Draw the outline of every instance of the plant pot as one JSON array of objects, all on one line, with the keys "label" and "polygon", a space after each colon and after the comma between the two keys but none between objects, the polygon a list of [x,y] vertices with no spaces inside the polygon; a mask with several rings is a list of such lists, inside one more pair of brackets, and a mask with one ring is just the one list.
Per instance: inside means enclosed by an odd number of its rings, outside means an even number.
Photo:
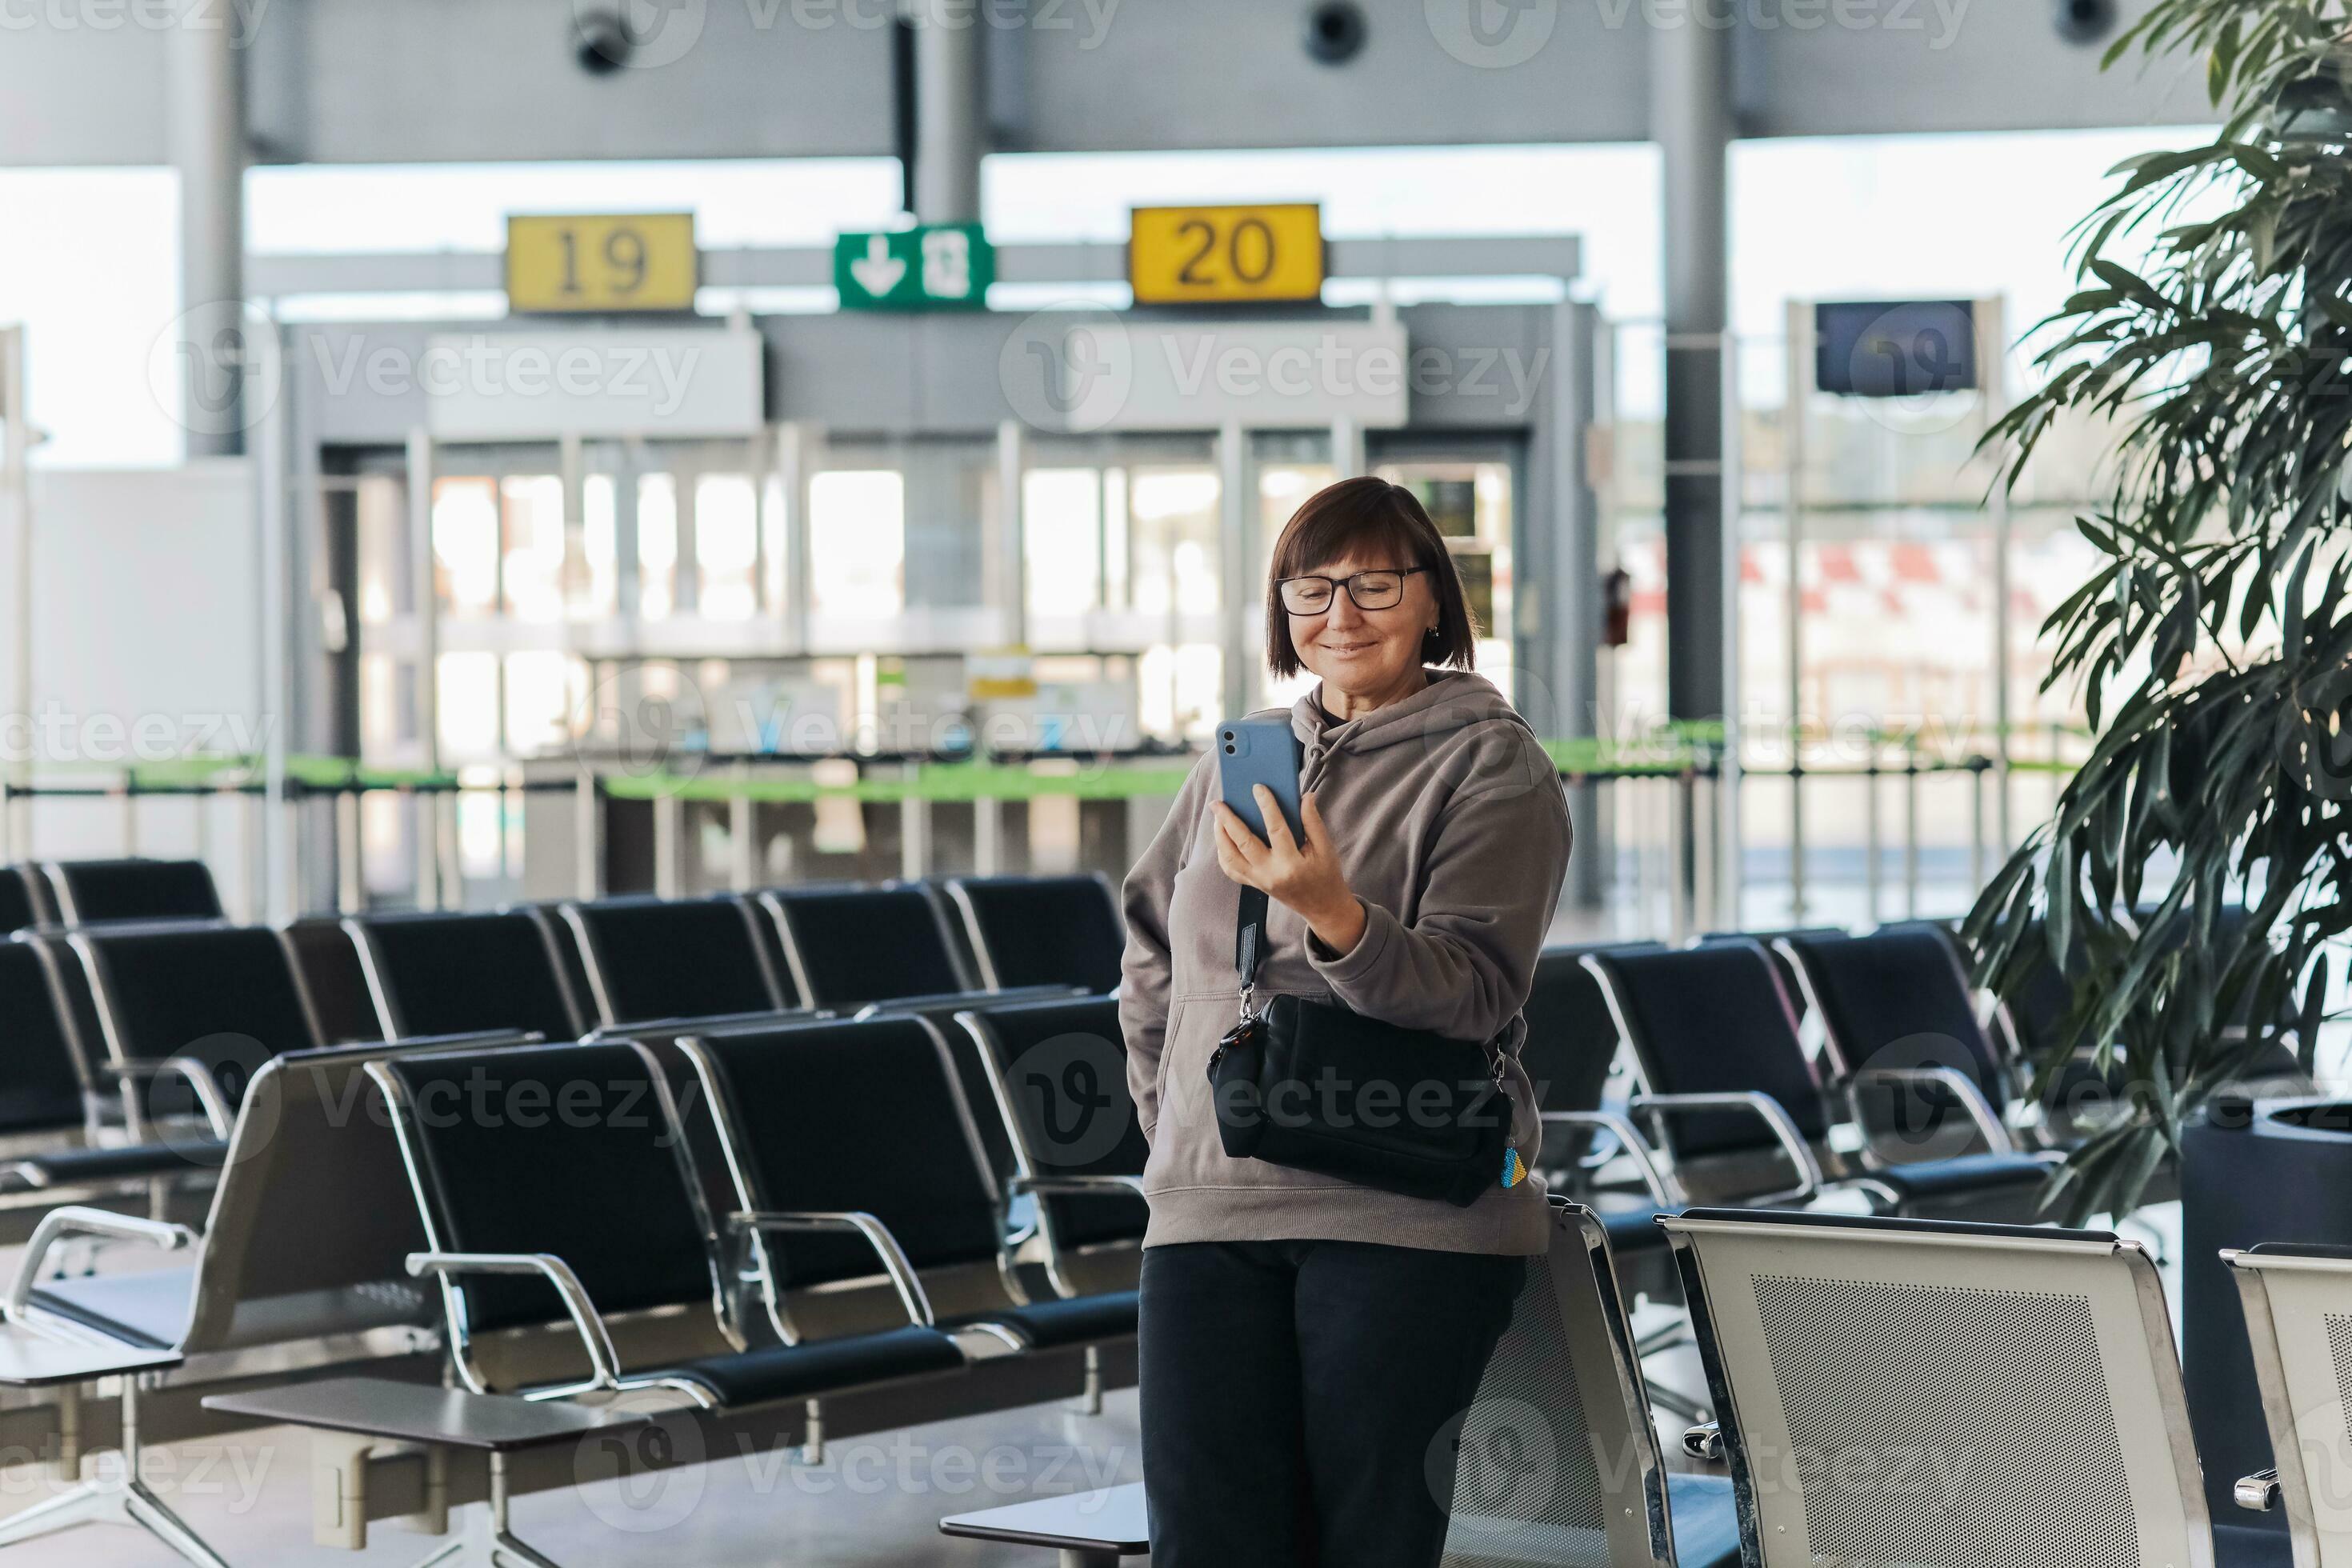
[{"label": "plant pot", "polygon": [[2191,1422],[2203,1468],[2209,1509],[2215,1525],[2286,1532],[2284,1515],[2250,1513],[2236,1507],[2231,1491],[2237,1479],[2272,1467],[2272,1450],[2236,1284],[2218,1253],[2273,1241],[2352,1247],[2352,1100],[2310,1099],[2254,1101],[2225,1095],[2214,1100],[2204,1117],[2184,1130],[2180,1166],[2183,1210],[2181,1296],[2184,1372]]}]

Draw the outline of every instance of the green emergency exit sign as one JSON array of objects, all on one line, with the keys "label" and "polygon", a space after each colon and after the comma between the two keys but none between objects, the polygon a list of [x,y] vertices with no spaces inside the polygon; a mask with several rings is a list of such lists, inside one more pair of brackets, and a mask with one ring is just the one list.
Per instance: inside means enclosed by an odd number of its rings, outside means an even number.
[{"label": "green emergency exit sign", "polygon": [[843,234],[835,241],[834,274],[843,310],[923,310],[985,309],[987,289],[995,274],[993,249],[978,225],[927,226],[889,232]]}]

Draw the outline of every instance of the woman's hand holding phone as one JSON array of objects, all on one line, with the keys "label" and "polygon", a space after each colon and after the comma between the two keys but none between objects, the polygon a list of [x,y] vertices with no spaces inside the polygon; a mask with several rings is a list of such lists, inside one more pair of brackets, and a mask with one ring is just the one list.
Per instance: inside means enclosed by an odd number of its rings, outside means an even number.
[{"label": "woman's hand holding phone", "polygon": [[1352,950],[1364,932],[1366,920],[1362,905],[1349,886],[1312,791],[1301,799],[1301,816],[1307,840],[1302,844],[1292,835],[1272,790],[1261,784],[1252,790],[1267,826],[1268,839],[1261,841],[1231,806],[1221,801],[1214,805],[1218,863],[1229,879],[1257,889],[1301,916],[1323,945],[1342,955]]}]

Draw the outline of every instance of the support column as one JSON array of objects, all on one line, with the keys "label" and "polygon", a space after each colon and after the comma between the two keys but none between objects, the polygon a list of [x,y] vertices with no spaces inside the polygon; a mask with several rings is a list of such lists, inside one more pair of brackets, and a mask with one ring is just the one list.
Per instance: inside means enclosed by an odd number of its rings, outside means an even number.
[{"label": "support column", "polygon": [[187,453],[191,458],[237,454],[243,447],[240,404],[248,357],[241,352],[243,230],[242,183],[246,161],[243,58],[228,7],[186,0],[168,36],[167,144],[180,179],[181,353]]},{"label": "support column", "polygon": [[1723,479],[1723,336],[1728,325],[1727,157],[1735,132],[1732,101],[1732,17],[1696,6],[1680,24],[1653,28],[1651,94],[1654,136],[1663,153],[1664,285],[1667,354],[1664,428],[1669,708],[1674,719],[1721,718],[1728,708],[1727,587],[1737,543],[1727,534]]},{"label": "support column", "polygon": [[914,193],[916,217],[923,224],[978,223],[981,219],[981,160],[986,145],[986,119],[983,12],[949,0],[910,0],[907,14],[915,29],[916,102]]}]

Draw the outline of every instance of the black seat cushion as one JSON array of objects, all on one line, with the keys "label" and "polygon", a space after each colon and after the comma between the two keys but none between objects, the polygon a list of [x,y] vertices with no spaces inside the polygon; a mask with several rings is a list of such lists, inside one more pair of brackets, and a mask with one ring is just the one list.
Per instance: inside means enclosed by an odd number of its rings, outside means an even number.
[{"label": "black seat cushion", "polygon": [[[920,1017],[895,1016],[861,1021],[805,1024],[772,1032],[708,1037],[698,1046],[718,1074],[716,1091],[742,1144],[736,1150],[751,1208],[787,1212],[865,1212],[880,1220],[918,1270],[993,1258],[1001,1247],[1000,1206],[967,1125],[961,1093],[940,1039]],[[882,1268],[873,1248],[856,1236],[791,1233],[771,1238],[784,1282],[793,1287],[874,1276]]]},{"label": "black seat cushion", "polygon": [[1977,1018],[1973,997],[1948,942],[1928,930],[1915,928],[1882,931],[1865,937],[1828,940],[1801,936],[1790,940],[1822,1010],[1824,1025],[1845,1072],[1869,1068],[1949,1067],[1964,1073],[1998,1105],[2002,1091],[1997,1058]]},{"label": "black seat cushion", "polygon": [[558,959],[541,923],[526,912],[386,916],[362,922],[372,961],[403,1034],[417,1037],[504,1029],[540,1033],[551,1042],[573,1038],[582,1029],[557,969]]},{"label": "black seat cushion", "polygon": [[614,1022],[700,1017],[772,1011],[784,1005],[768,980],[747,909],[732,898],[673,900],[631,898],[571,906],[591,939]]},{"label": "black seat cushion", "polygon": [[[1522,1008],[1528,1029],[1519,1058],[1535,1089],[1538,1109],[1547,1111],[1587,1111],[1598,1110],[1622,1041],[1597,978],[1580,963],[1584,952],[1601,951],[1660,952],[1661,943],[1597,944],[1549,948],[1538,956],[1529,996]],[[1568,1127],[1547,1128],[1538,1168],[1549,1171],[1568,1166],[1581,1157],[1592,1140],[1589,1131]]]},{"label": "black seat cushion", "polygon": [[[1780,1104],[1809,1142],[1827,1136],[1828,1108],[1797,1032],[1796,1020],[1767,951],[1750,941],[1725,941],[1685,950],[1654,952],[1607,952],[1591,957],[1611,974],[1650,1089],[1661,1095],[1760,1091]],[[1759,1119],[1744,1112],[1704,1111],[1666,1118],[1668,1142],[1684,1157],[1777,1147]]]},{"label": "black seat cushion", "polygon": [[1095,1342],[1137,1333],[1140,1293],[1129,1290],[1033,1303],[1026,1306],[993,1309],[952,1321],[944,1326],[952,1328],[975,1323],[999,1324],[1015,1329],[1034,1350]]},{"label": "black seat cushion", "polygon": [[28,942],[0,942],[0,1019],[5,1019],[5,1035],[0,1035],[0,1133],[72,1129],[83,1121],[82,1089],[70,1045],[39,954]]},{"label": "black seat cushion", "polygon": [[0,1159],[0,1169],[17,1170],[37,1177],[35,1184],[44,1187],[61,1187],[94,1182],[184,1175],[221,1167],[228,1145],[217,1141],[204,1139],[112,1147],[78,1148]]},{"label": "black seat cushion", "polygon": [[1092,876],[965,878],[953,884],[970,907],[980,946],[986,952],[997,984],[1003,988],[1046,984],[1076,984],[1096,992],[1108,992],[1118,984],[1125,934],[1115,903],[1103,883]]},{"label": "black seat cushion", "polygon": [[[1098,996],[976,1005],[1013,1102],[1012,1110],[1040,1176],[1140,1176],[1150,1152],[1129,1088],[1125,1046],[1114,999]],[[1072,1248],[1141,1238],[1149,1211],[1139,1197],[1112,1193],[1050,1196],[1045,1199],[1055,1243]]]},{"label": "black seat cushion", "polygon": [[2029,1155],[1981,1154],[1897,1165],[1871,1173],[1871,1178],[1886,1184],[1905,1201],[1942,1199],[2000,1188],[2039,1186],[2049,1181],[2054,1168],[2048,1159]]},{"label": "black seat cushion", "polygon": [[947,935],[928,896],[919,888],[785,888],[771,895],[788,931],[809,1006],[837,1006],[954,992],[966,986],[950,952]]},{"label": "black seat cushion", "polygon": [[134,920],[223,918],[224,910],[210,870],[202,861],[132,859],[63,862],[51,867],[51,879],[61,903],[61,915],[68,923],[79,924]]},{"label": "black seat cushion", "polygon": [[789,1398],[803,1398],[905,1378],[961,1369],[965,1360],[953,1340],[938,1330],[911,1326],[881,1332],[761,1348],[689,1362],[636,1376],[674,1377],[700,1386],[729,1409],[740,1409]]},{"label": "black seat cushion", "polygon": [[1809,1005],[1793,969],[1776,944],[1785,939],[1832,941],[1848,937],[1851,933],[1839,927],[1818,927],[1747,931],[1711,931],[1701,936],[1701,944],[1745,942],[1753,942],[1763,946],[1771,960],[1795,1013],[1801,1021]]},{"label": "black seat cushion", "polygon": [[[319,1047],[287,953],[274,931],[255,928],[198,927],[87,933],[82,939],[96,960],[104,1005],[124,1058],[137,1062],[187,1056],[211,1068],[234,1105],[255,1070],[272,1056]],[[163,1110],[185,1105],[168,1086],[152,1098]]]},{"label": "black seat cushion", "polygon": [[[442,1223],[442,1244],[455,1252],[551,1253],[571,1268],[603,1313],[710,1303],[713,1283],[709,1238],[682,1169],[677,1135],[663,1111],[648,1058],[631,1044],[611,1042],[394,1057],[385,1065],[402,1087],[410,1128]],[[462,1282],[470,1323],[482,1330],[552,1321],[562,1315],[554,1291],[541,1279],[468,1277]]]}]

